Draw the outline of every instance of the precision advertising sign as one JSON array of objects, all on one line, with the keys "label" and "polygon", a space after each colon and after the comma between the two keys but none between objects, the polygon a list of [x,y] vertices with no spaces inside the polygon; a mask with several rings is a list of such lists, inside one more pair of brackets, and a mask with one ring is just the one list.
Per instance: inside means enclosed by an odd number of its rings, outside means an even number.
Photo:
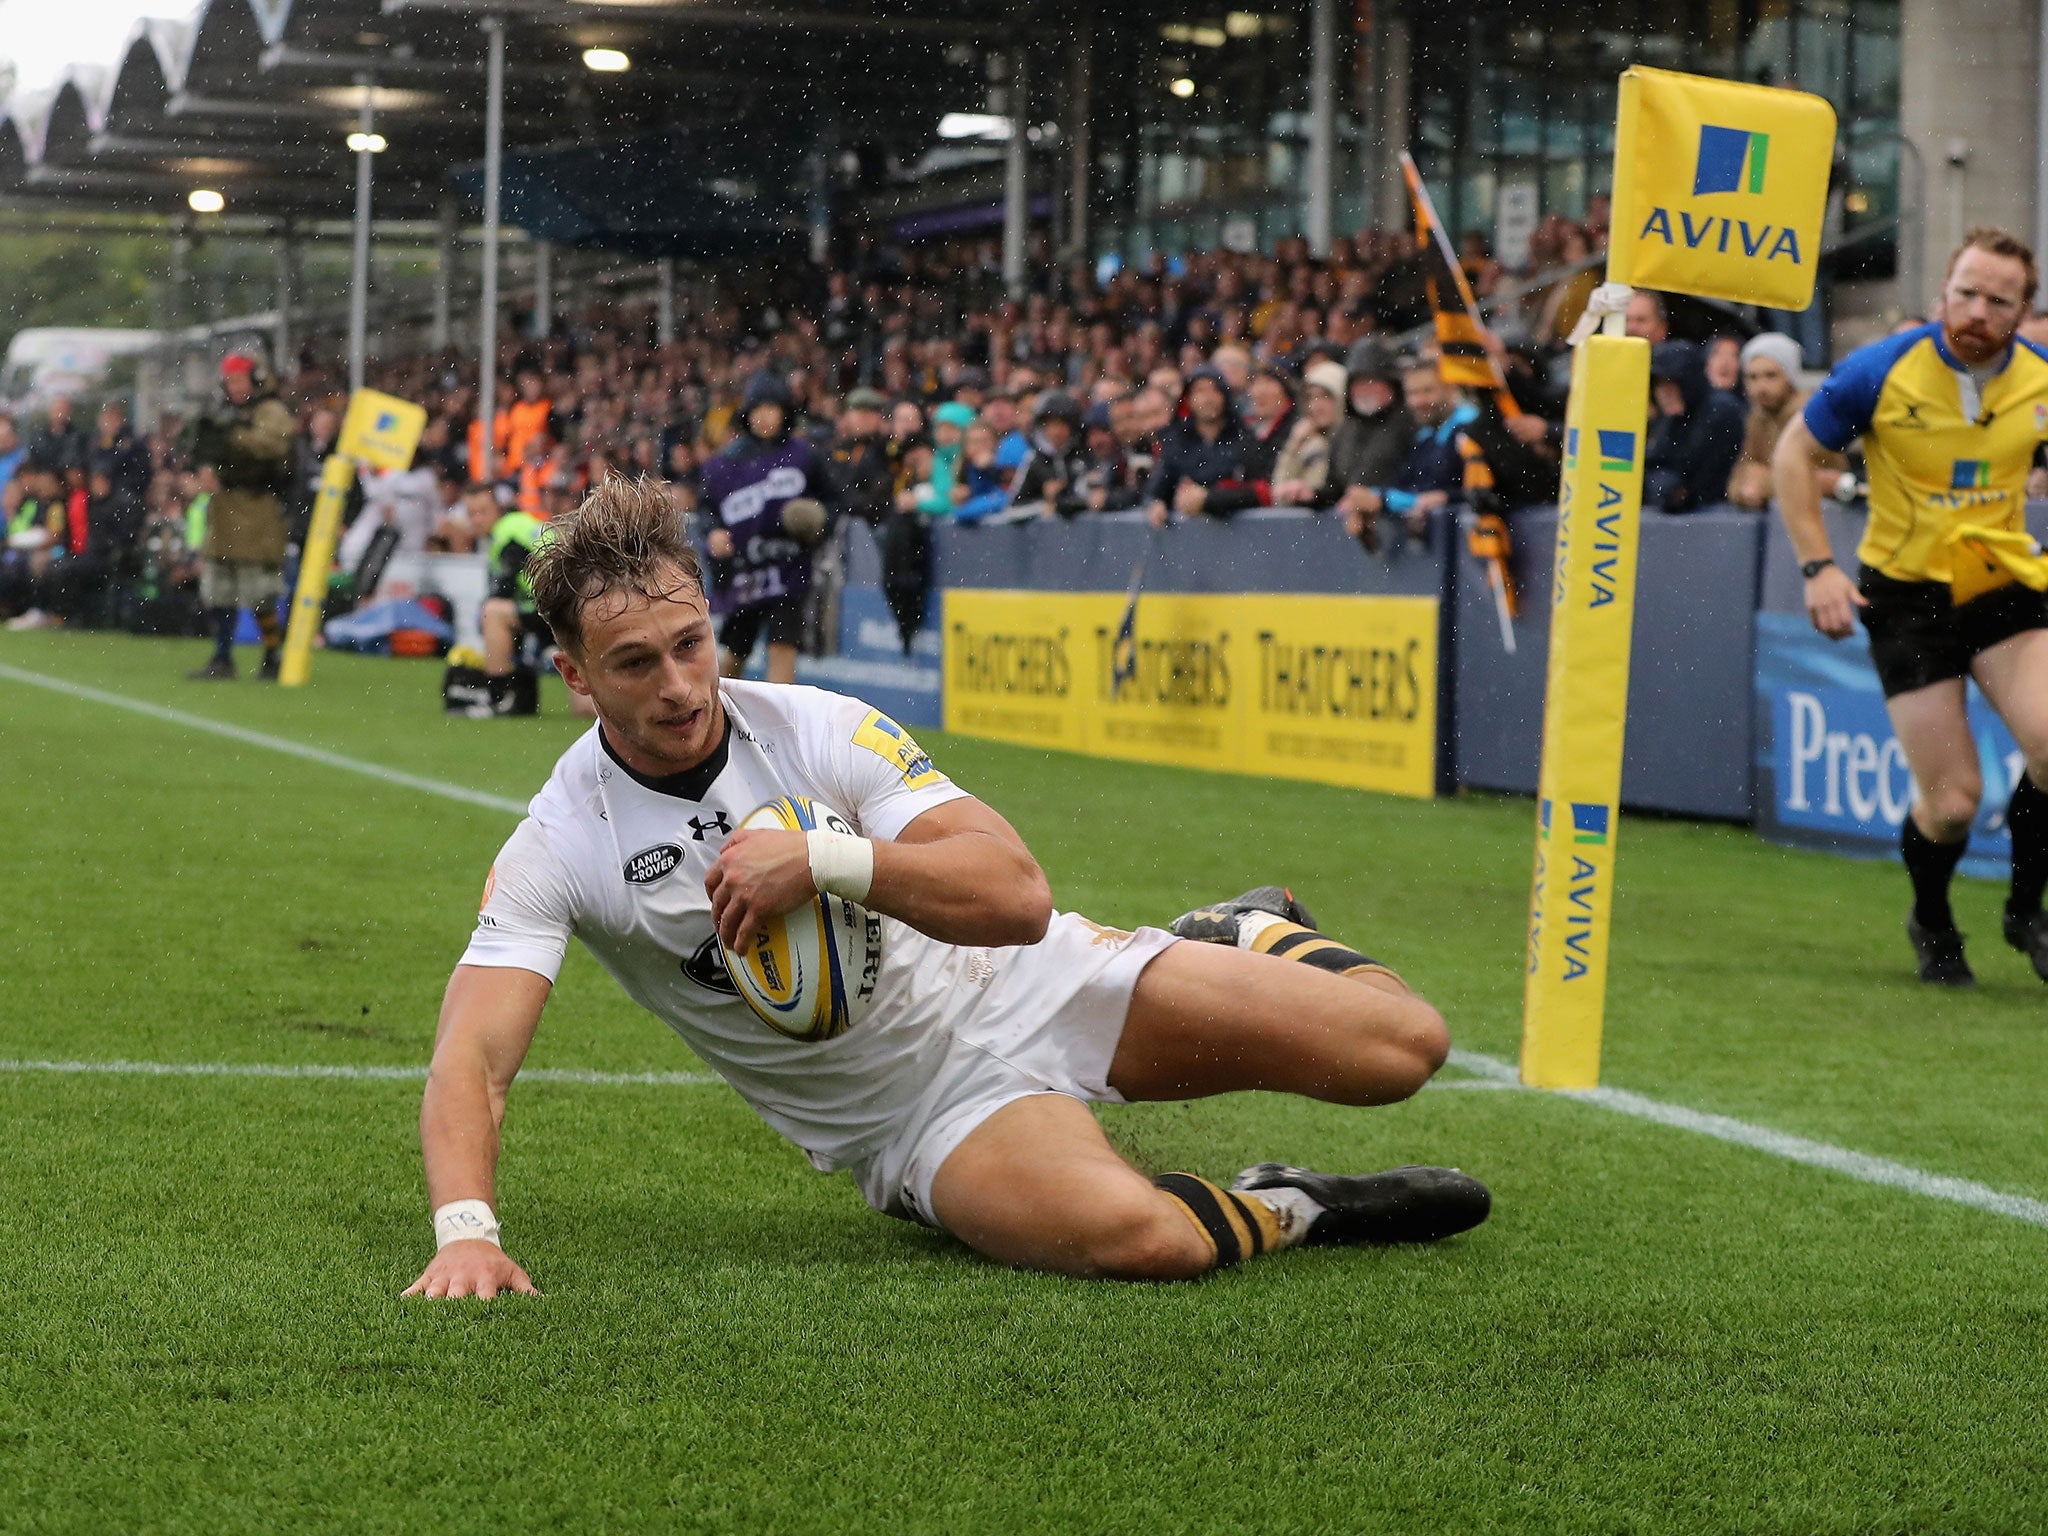
[{"label": "precision advertising sign", "polygon": [[1634,67],[1621,76],[1608,281],[1791,311],[1805,310],[1812,301],[1836,130],[1835,110],[1822,98],[1799,92]]},{"label": "precision advertising sign", "polygon": [[[1804,614],[1758,613],[1756,659],[1758,830],[1768,840],[1870,858],[1898,857],[1901,830],[1916,793],[1862,637],[1835,643],[1816,633]],[[1975,876],[2003,877],[2009,867],[2010,841],[2003,817],[2026,760],[2010,734],[1973,684],[1968,689],[1967,719],[1982,771],[1983,791],[1962,868]]]}]

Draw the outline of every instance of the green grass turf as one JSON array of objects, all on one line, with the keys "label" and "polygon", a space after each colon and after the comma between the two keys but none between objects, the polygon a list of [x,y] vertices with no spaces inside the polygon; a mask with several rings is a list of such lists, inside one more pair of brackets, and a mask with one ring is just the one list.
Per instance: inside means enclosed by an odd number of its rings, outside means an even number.
[{"label": "green grass turf", "polygon": [[[1495,1186],[1494,1220],[1428,1251],[1294,1254],[1185,1287],[1098,1286],[996,1270],[936,1235],[868,1214],[844,1179],[820,1179],[722,1087],[517,1086],[499,1193],[509,1244],[549,1293],[545,1301],[437,1306],[396,1300],[430,1250],[414,1140],[417,1086],[403,1082],[0,1075],[0,1531],[388,1531],[2012,1531],[2047,1526],[2041,1230],[1536,1094],[1433,1090],[1396,1109],[1358,1112],[1261,1096],[1109,1112],[1111,1134],[1141,1162],[1223,1174],[1268,1155],[1340,1167],[1455,1161]],[[419,1065],[506,816],[0,679],[0,1057]],[[1957,901],[1985,984],[1972,996],[1929,995],[1910,981],[1898,870],[1763,847],[1744,830],[1629,818],[1621,833],[1607,1081],[2034,1196],[2048,1196],[2037,1087],[2048,1067],[2048,993],[1996,939],[1996,888],[1966,882]],[[1104,763],[920,733],[943,767],[1012,817],[1045,862],[1062,905],[1132,924],[1278,876],[1297,886],[1329,928],[1395,963],[1444,1008],[1460,1045],[1512,1056],[1533,816],[1527,801],[1474,797],[1428,805],[1294,784]],[[559,712],[533,722],[443,722],[435,666],[323,656],[307,690],[184,684],[203,648],[89,635],[0,635],[0,661],[519,799],[578,729]],[[687,1069],[688,1054],[574,950],[531,1060],[611,1070]]]}]

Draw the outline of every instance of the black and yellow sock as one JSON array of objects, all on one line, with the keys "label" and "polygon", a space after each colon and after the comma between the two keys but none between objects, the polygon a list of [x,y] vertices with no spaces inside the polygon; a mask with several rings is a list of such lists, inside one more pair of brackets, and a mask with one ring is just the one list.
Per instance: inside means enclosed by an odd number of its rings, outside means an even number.
[{"label": "black and yellow sock", "polygon": [[1236,1193],[1188,1173],[1167,1173],[1156,1178],[1153,1184],[1183,1209],[1214,1251],[1213,1267],[1226,1268],[1247,1259],[1297,1244],[1307,1229],[1255,1195]]},{"label": "black and yellow sock", "polygon": [[1340,975],[1353,976],[1375,973],[1399,979],[1392,969],[1310,928],[1276,918],[1260,928],[1247,947],[1252,951],[1293,960]]}]

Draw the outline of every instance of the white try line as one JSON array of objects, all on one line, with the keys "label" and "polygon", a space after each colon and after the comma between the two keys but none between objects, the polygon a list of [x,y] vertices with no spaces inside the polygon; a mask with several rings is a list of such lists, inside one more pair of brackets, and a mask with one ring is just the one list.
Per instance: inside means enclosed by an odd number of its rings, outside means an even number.
[{"label": "white try line", "polygon": [[[1809,1166],[2048,1228],[2048,1203],[1724,1116],[1668,1104],[1619,1089],[1599,1088],[1558,1095],[1641,1120],[1704,1135]],[[0,677],[273,750],[396,785],[516,815],[525,814],[524,803],[413,774],[152,703],[1,664]],[[141,1063],[0,1061],[0,1072],[104,1072],[130,1075],[371,1078],[425,1079],[424,1068]],[[569,1083],[694,1086],[721,1081],[705,1073],[601,1074],[559,1068],[522,1072],[521,1079]],[[1435,1086],[1521,1088],[1514,1065],[1479,1052],[1452,1050],[1450,1064],[1472,1075],[1468,1080],[1448,1080]]]},{"label": "white try line", "polygon": [[525,815],[526,802],[489,794],[446,781],[425,777],[199,715],[2,664],[0,677],[108,707],[122,709],[181,726],[365,776],[390,784],[514,815]]},{"label": "white try line", "polygon": [[[395,1065],[162,1062],[115,1059],[98,1061],[0,1058],[0,1074],[110,1075],[114,1076],[294,1079],[327,1079],[423,1083],[428,1075],[425,1067]],[[565,1068],[525,1068],[518,1074],[517,1081],[578,1085],[650,1087],[692,1087],[717,1085],[724,1081],[715,1074],[682,1072],[612,1072]],[[1518,1085],[1474,1077],[1436,1081],[1427,1086],[1433,1089],[1509,1089]]]},{"label": "white try line", "polygon": [[[1602,1087],[1589,1090],[1561,1091],[1557,1096],[1666,1126],[1700,1134],[1806,1165],[1829,1170],[1868,1183],[1893,1187],[1924,1197],[1954,1203],[2048,1228],[2048,1202],[2008,1193],[1972,1181],[1936,1174],[1897,1162],[1720,1115],[1669,1104],[1620,1089]],[[1453,1049],[1450,1064],[1505,1087],[1519,1087],[1519,1073],[1513,1064],[1481,1053]]]},{"label": "white try line", "polygon": [[[186,1063],[121,1060],[86,1061],[72,1060],[0,1059],[0,1074],[47,1073],[65,1075],[351,1080],[423,1083],[428,1075],[425,1067],[385,1065],[229,1063],[202,1062]],[[718,1085],[724,1080],[714,1074],[683,1072],[611,1072],[565,1068],[526,1068],[519,1073],[516,1081],[556,1084],[643,1087],[692,1087]]]}]

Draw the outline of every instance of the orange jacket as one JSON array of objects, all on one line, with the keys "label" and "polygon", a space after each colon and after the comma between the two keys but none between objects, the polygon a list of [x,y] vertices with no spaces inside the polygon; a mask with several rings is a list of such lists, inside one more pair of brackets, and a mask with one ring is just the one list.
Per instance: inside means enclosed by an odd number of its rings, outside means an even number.
[{"label": "orange jacket", "polygon": [[535,402],[517,401],[504,413],[508,426],[508,434],[504,450],[510,463],[524,463],[526,443],[533,437],[548,430],[552,407],[549,401],[543,399]]},{"label": "orange jacket", "polygon": [[493,436],[496,446],[488,475],[480,473],[484,467],[484,460],[481,416],[472,420],[467,436],[471,479],[500,478],[515,461],[510,454],[509,447],[512,425],[509,413],[500,410],[493,418]]}]

